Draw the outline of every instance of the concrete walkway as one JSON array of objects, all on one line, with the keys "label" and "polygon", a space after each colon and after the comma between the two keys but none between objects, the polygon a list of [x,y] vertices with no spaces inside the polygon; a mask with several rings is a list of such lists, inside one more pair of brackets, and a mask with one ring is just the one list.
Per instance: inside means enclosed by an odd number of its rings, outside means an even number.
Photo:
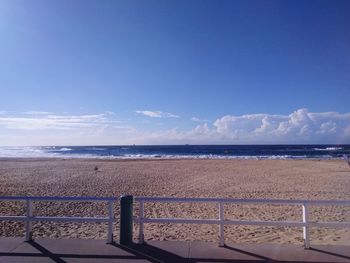
[{"label": "concrete walkway", "polygon": [[350,246],[315,246],[311,249],[305,250],[301,246],[289,245],[265,244],[230,244],[225,247],[218,247],[216,243],[200,242],[162,241],[152,241],[142,245],[133,244],[127,247],[116,244],[106,245],[104,240],[57,239],[40,239],[30,242],[23,242],[23,238],[0,238],[0,262],[8,263],[15,262],[127,262],[177,262],[181,263],[186,262],[295,262],[350,262]]}]

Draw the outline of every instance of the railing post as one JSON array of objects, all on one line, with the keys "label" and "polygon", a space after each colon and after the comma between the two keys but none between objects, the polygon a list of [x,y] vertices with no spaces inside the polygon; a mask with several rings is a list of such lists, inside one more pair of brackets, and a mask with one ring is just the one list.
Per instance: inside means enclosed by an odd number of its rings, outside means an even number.
[{"label": "railing post", "polygon": [[303,233],[304,245],[305,249],[309,249],[310,247],[309,232],[309,228],[308,224],[309,220],[309,208],[308,204],[304,203],[302,206],[303,210],[303,223],[307,224],[303,227]]},{"label": "railing post", "polygon": [[26,201],[26,232],[25,241],[31,241],[32,239],[32,221],[31,221],[33,213],[32,210],[32,201],[28,199]]},{"label": "railing post", "polygon": [[128,245],[132,243],[133,217],[133,196],[129,195],[124,195],[126,196],[121,196],[120,201],[120,244],[124,245]]},{"label": "railing post", "polygon": [[222,202],[219,202],[219,218],[220,222],[219,229],[219,246],[221,247],[225,246],[224,239],[224,222],[223,224],[224,216],[224,207]]},{"label": "railing post", "polygon": [[140,205],[139,210],[140,208],[139,215],[139,244],[143,244],[144,242],[144,225],[143,221],[144,215],[144,204],[143,200],[140,200]]},{"label": "railing post", "polygon": [[108,204],[109,219],[108,224],[108,232],[107,243],[109,244],[113,243],[113,223],[114,219],[113,208],[113,201],[109,201]]}]

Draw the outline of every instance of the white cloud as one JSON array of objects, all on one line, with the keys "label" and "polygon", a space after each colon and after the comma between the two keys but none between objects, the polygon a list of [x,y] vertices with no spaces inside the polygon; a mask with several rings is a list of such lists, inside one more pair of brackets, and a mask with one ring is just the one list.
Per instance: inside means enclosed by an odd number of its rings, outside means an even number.
[{"label": "white cloud", "polygon": [[214,124],[216,131],[228,140],[232,142],[253,143],[342,143],[349,142],[350,140],[345,131],[350,127],[350,113],[343,114],[335,112],[312,113],[305,109],[299,109],[288,115],[280,115],[258,114],[235,116],[225,116],[215,121]]},{"label": "white cloud", "polygon": [[197,125],[193,130],[183,131],[175,128],[173,129],[162,131],[143,133],[139,134],[137,138],[135,138],[135,143],[140,144],[210,144],[215,134],[208,126],[207,124]]},{"label": "white cloud", "polygon": [[192,117],[191,120],[195,122],[208,122],[208,120],[201,119],[196,117]]},{"label": "white cloud", "polygon": [[171,113],[159,111],[155,111],[143,110],[144,111],[139,110],[135,112],[149,117],[158,118],[179,118],[179,116]]},{"label": "white cloud", "polygon": [[106,112],[101,114],[80,115],[38,114],[4,115],[0,115],[0,145],[5,146],[14,146],[19,145],[23,146],[40,145],[90,145],[107,144],[111,145],[115,144],[134,143],[128,139],[133,137],[136,132],[134,128],[116,119],[114,115],[110,112]]},{"label": "white cloud", "polygon": [[27,112],[23,112],[23,114],[30,115],[44,115],[53,114],[52,112],[40,111],[25,111]]},{"label": "white cloud", "polygon": [[[225,144],[323,144],[343,144],[350,143],[350,113],[326,112],[310,112],[306,109],[299,109],[287,115],[260,114],[236,115],[227,115],[217,119],[212,123],[203,123],[191,129],[181,129],[169,127],[164,130],[156,129],[151,125],[151,131],[146,124],[137,130],[127,123],[123,123],[116,119],[114,114],[107,112],[100,114],[78,115],[41,114],[37,115],[10,115],[6,113],[0,115],[0,145],[50,145],[123,144]],[[139,111],[143,115],[161,118],[168,115],[163,112]]]},{"label": "white cloud", "polygon": [[310,112],[306,109],[299,109],[288,115],[258,114],[240,115],[239,116],[231,115],[224,116],[214,121],[212,125],[207,124],[199,125],[192,130],[184,131],[176,129],[151,133],[146,133],[139,138],[141,143],[152,144],[182,144],[186,143],[195,144],[290,144],[319,144],[325,143],[333,144],[350,143],[350,113],[327,112],[315,113]]},{"label": "white cloud", "polygon": [[129,128],[126,126],[120,125],[120,122],[110,118],[108,118],[108,113],[89,115],[56,115],[52,114],[46,115],[42,114],[31,116],[0,116],[0,127],[3,127],[7,129],[20,130],[72,130],[81,129],[100,128],[104,127],[105,128],[122,129]]}]

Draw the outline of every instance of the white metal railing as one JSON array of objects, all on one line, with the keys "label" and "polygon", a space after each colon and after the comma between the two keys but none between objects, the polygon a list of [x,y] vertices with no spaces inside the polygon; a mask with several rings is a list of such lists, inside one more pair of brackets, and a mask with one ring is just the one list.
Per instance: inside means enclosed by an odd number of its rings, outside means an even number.
[{"label": "white metal railing", "polygon": [[[108,231],[107,242],[112,244],[113,240],[113,222],[117,221],[114,219],[113,207],[113,203],[118,201],[120,199],[117,197],[48,197],[6,196],[0,196],[0,201],[26,201],[26,216],[12,216],[10,215],[0,216],[0,220],[19,221],[25,221],[25,232],[26,230],[25,240],[28,241],[32,239],[32,222],[40,221],[63,222],[108,222]],[[65,217],[43,216],[33,216],[33,203],[36,201],[48,201],[71,202],[71,201],[78,202],[108,202],[108,217]]]},{"label": "white metal railing", "polygon": [[[214,198],[174,198],[152,197],[135,197],[135,201],[139,201],[139,215],[134,217],[134,221],[139,224],[139,243],[144,243],[144,223],[163,223],[196,224],[215,224],[219,225],[219,246],[224,246],[224,225],[243,225],[266,226],[299,227],[303,228],[304,247],[309,249],[310,245],[309,231],[310,227],[326,227],[339,228],[350,227],[350,222],[315,222],[309,220],[309,207],[313,205],[318,206],[327,206],[331,205],[342,206],[350,206],[350,200],[287,200],[265,199],[236,199]],[[284,205],[302,205],[302,221],[262,221],[240,220],[228,220],[224,218],[224,204],[261,204]],[[174,202],[179,203],[214,203],[218,204],[218,219],[199,219],[177,218],[147,218],[144,214],[144,203],[149,202],[155,203],[159,202],[166,203]]]}]

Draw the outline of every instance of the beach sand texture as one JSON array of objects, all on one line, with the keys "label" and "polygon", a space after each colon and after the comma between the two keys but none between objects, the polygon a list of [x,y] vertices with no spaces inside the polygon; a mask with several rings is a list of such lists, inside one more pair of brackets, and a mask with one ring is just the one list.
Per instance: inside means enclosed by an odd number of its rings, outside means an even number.
[{"label": "beach sand texture", "polygon": [[[195,197],[298,199],[313,199],[350,200],[350,167],[342,160],[197,160],[193,159],[179,160],[112,160],[90,159],[0,159],[0,195],[63,196],[118,196],[122,194],[130,194],[136,196]],[[225,240],[231,242],[266,242],[302,244],[302,228],[238,226],[225,226]],[[218,241],[218,225],[209,225],[145,224],[145,240],[191,240]],[[263,220],[289,220],[302,221],[302,206],[254,205],[225,205],[225,218],[230,219]],[[79,223],[61,223],[39,222],[33,224],[34,237],[91,238],[105,239],[107,234],[107,224]],[[107,216],[107,207],[106,203],[72,202],[65,203],[55,202],[35,202],[34,215],[63,216]],[[154,204],[150,203],[145,206],[145,214],[150,217],[218,218],[218,207],[213,204]],[[329,229],[311,228],[311,244],[350,244],[350,229]],[[320,207],[311,207],[311,220],[328,221],[350,221],[350,207],[324,206]],[[23,223],[4,221],[0,221],[0,236],[24,236]],[[0,215],[24,215],[24,203],[3,201],[0,205]],[[115,205],[116,216],[119,220],[119,206]],[[114,228],[116,238],[119,232],[117,223]],[[134,225],[134,234],[137,238],[137,225]],[[138,205],[134,204],[135,216],[138,211]]]}]

